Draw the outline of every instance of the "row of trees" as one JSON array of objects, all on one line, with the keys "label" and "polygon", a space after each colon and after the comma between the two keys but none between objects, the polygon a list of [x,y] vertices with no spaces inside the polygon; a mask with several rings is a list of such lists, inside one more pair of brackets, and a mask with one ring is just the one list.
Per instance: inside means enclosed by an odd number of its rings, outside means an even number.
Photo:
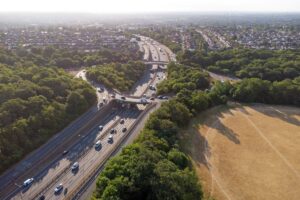
[{"label": "row of trees", "polygon": [[279,81],[288,78],[292,79],[300,75],[300,50],[276,50],[278,51],[270,50],[242,49],[230,49],[232,50],[213,51],[209,52],[201,51],[193,51],[195,52],[186,51],[178,55],[178,59],[183,63],[192,66],[199,66],[213,72],[229,75],[233,75],[242,78],[249,78],[253,77],[271,81]]},{"label": "row of trees", "polygon": [[[97,180],[97,186],[92,199],[151,199],[155,200],[176,199],[203,199],[201,187],[198,182],[197,177],[193,170],[189,159],[180,149],[178,142],[179,130],[187,125],[193,116],[197,112],[207,109],[211,105],[218,103],[214,101],[213,95],[208,94],[200,89],[206,89],[209,85],[209,81],[206,73],[199,73],[199,69],[188,69],[184,66],[173,63],[169,65],[168,72],[172,78],[167,80],[162,83],[163,87],[174,84],[173,82],[186,82],[186,85],[177,88],[167,87],[168,92],[177,93],[175,97],[171,100],[163,103],[161,107],[150,116],[142,132],[134,143],[123,150],[120,155],[110,160]],[[194,77],[188,78],[191,74],[196,74]],[[195,85],[195,87],[188,87],[188,85]]]},{"label": "row of trees", "polygon": [[191,115],[188,109],[184,104],[180,103],[175,100],[171,101],[162,105],[160,109],[151,115],[144,129],[140,135],[137,141],[122,150],[122,153],[108,162],[105,168],[97,180],[97,186],[92,199],[120,199],[124,200],[128,199],[158,199],[162,200],[169,199],[202,199],[202,192],[197,180],[196,176],[189,166],[189,160],[185,154],[181,152],[176,144],[176,137],[179,128],[184,126],[189,120]]},{"label": "row of trees", "polygon": [[103,64],[113,62],[126,63],[132,60],[138,60],[142,57],[141,52],[137,51],[132,51],[128,49],[121,49],[118,51],[114,51],[107,49],[102,50],[95,52],[82,52],[74,50],[61,49],[49,46],[50,47],[41,48],[33,47],[29,50],[21,48],[14,51],[4,49],[0,49],[0,62],[9,65],[15,65],[18,63],[22,63],[22,65],[31,65],[32,63],[38,66],[55,66],[67,69],[68,68],[72,68],[84,66],[90,66]]},{"label": "row of trees", "polygon": [[168,79],[162,82],[158,87],[158,93],[173,93],[174,97],[170,101],[163,103],[161,107],[150,116],[142,132],[134,143],[124,149],[120,155],[109,161],[106,167],[97,180],[97,186],[92,199],[192,199],[202,199],[202,194],[201,187],[187,157],[181,150],[178,144],[179,130],[187,125],[192,117],[196,115],[210,107],[221,104],[225,104],[229,99],[245,102],[254,102],[287,104],[300,105],[300,84],[299,79],[279,81],[272,82],[255,78],[245,79],[240,82],[233,84],[229,82],[216,82],[212,86],[207,75],[197,68],[171,63],[168,67]]},{"label": "row of trees", "polygon": [[158,94],[167,93],[177,93],[183,89],[196,90],[203,89],[207,88],[210,84],[209,77],[208,73],[203,72],[200,68],[193,67],[189,67],[184,65],[174,64],[176,63],[170,63],[168,66],[167,75],[168,73],[168,80],[165,81],[161,83],[158,87]]},{"label": "row of trees", "polygon": [[130,62],[126,64],[114,63],[102,65],[99,65],[95,67],[91,68],[88,69],[87,73],[87,77],[91,80],[104,84],[105,86],[109,88],[113,88],[122,91],[126,91],[130,90],[137,80],[139,80],[141,76],[142,76],[146,69],[146,65],[144,63],[140,62]]},{"label": "row of trees", "polygon": [[229,91],[230,97],[237,101],[246,102],[254,102],[274,104],[280,104],[293,105],[300,106],[300,77],[299,77],[292,80],[288,79],[282,81],[278,81],[272,82],[256,78],[244,79],[240,82],[232,86],[232,87]]},{"label": "row of trees", "polygon": [[96,100],[94,89],[85,82],[80,79],[75,79],[67,74],[62,69],[39,67],[33,65],[24,67],[19,65],[11,66],[0,64],[0,161],[0,173],[21,159],[27,154],[48,140],[52,135],[56,133],[81,114],[89,108]]}]

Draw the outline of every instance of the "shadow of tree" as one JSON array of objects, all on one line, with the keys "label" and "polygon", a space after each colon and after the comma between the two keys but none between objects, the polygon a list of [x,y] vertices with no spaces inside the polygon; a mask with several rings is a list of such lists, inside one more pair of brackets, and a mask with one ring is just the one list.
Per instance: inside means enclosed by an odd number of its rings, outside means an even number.
[{"label": "shadow of tree", "polygon": [[[180,136],[182,142],[183,140],[185,144],[185,150],[198,166],[202,165],[209,169],[209,165],[208,158],[210,157],[211,153],[209,144],[205,137],[200,133],[199,134],[198,126],[198,122],[196,120],[192,125],[191,124],[192,128],[186,131],[184,131]],[[192,146],[194,148],[189,148]]]},{"label": "shadow of tree", "polygon": [[[204,165],[209,171],[210,166],[209,159],[211,156],[211,147],[205,135],[206,133],[199,132],[200,126],[207,126],[209,131],[209,129],[216,130],[217,133],[222,135],[229,139],[229,140],[235,144],[241,144],[237,134],[231,129],[227,127],[223,124],[221,120],[225,114],[230,115],[234,115],[231,110],[226,107],[222,108],[219,107],[215,109],[218,111],[212,111],[214,114],[214,116],[209,118],[202,117],[200,118],[196,118],[191,121],[190,127],[188,130],[184,130],[180,136],[181,140],[184,144],[184,148],[191,157],[195,162],[197,166]],[[210,109],[207,116],[211,116]],[[206,116],[205,115],[200,116]]]},{"label": "shadow of tree", "polygon": [[300,116],[300,109],[296,107],[286,106],[276,106],[260,104],[254,104],[250,107],[253,109],[258,112],[273,118],[277,118],[288,123],[298,126],[300,126],[300,120],[299,120],[295,117],[292,115],[296,115]]},{"label": "shadow of tree", "polygon": [[236,144],[240,144],[240,141],[237,133],[236,133],[231,129],[224,124],[221,119],[225,117],[225,114],[229,114],[233,116],[231,109],[227,109],[229,110],[222,110],[219,112],[217,112],[214,118],[214,122],[212,122],[209,120],[204,120],[202,124],[206,126],[210,129],[217,130],[217,134],[218,133],[224,136],[234,143]]}]

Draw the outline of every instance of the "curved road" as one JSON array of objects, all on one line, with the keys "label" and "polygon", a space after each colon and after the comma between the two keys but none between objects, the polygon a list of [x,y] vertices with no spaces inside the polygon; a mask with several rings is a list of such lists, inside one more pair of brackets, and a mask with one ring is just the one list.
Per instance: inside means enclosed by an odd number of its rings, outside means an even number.
[{"label": "curved road", "polygon": [[[109,92],[106,90],[103,92],[97,92],[99,103],[105,96],[106,103],[103,107],[95,106],[69,126],[49,140],[49,141],[0,177],[0,182],[1,186],[0,191],[1,199],[35,199],[44,194],[47,199],[68,199],[74,197],[85,182],[89,180],[94,171],[105,163],[105,162],[111,155],[121,144],[127,134],[130,136],[131,132],[121,132],[124,127],[130,129],[142,113],[147,114],[146,107],[142,105],[126,106],[116,106],[111,103]],[[139,96],[145,94],[148,98],[156,92],[149,89],[149,83],[155,85],[166,77],[163,71],[158,71],[154,73],[149,72],[136,86],[137,89],[133,90],[132,96]],[[157,43],[149,38],[141,37],[142,41],[149,47],[149,53],[154,61],[168,61],[172,55],[168,55],[166,47]],[[21,185],[24,180],[31,177],[35,177],[35,182],[29,187],[24,189]],[[63,183],[64,188],[61,194],[54,195],[54,187],[60,183]],[[79,169],[77,173],[72,173],[70,166],[75,162],[79,162]],[[117,133],[113,135],[113,144],[108,143],[108,139],[111,129],[116,129]],[[100,139],[103,146],[101,150],[95,150],[94,146],[95,142]],[[77,76],[86,80],[84,70]],[[64,149],[68,149],[69,153],[65,156],[61,154]],[[99,131],[98,125],[104,125],[103,131]],[[157,69],[158,65],[153,65],[151,69]],[[122,118],[124,123],[119,123]],[[99,85],[93,85],[96,87],[102,87]],[[140,129],[144,126],[138,126]]]}]

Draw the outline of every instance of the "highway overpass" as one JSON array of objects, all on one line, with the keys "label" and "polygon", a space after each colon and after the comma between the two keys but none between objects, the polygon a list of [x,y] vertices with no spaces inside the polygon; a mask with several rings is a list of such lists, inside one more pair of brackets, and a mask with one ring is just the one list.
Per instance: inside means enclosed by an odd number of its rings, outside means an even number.
[{"label": "highway overpass", "polygon": [[116,102],[121,103],[137,104],[143,104],[143,105],[151,103],[151,101],[145,98],[139,98],[124,96],[122,96],[118,94],[116,94],[115,97]]}]

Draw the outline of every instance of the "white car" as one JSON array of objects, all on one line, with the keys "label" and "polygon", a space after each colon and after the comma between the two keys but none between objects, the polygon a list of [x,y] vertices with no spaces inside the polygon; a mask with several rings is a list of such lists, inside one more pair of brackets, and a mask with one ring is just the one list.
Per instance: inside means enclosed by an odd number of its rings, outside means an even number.
[{"label": "white car", "polygon": [[108,142],[111,143],[113,142],[113,135],[110,135],[108,139]]},{"label": "white car", "polygon": [[58,185],[54,190],[55,194],[59,193],[63,188],[63,184],[62,183]]},{"label": "white car", "polygon": [[79,163],[77,162],[75,162],[71,167],[72,170],[75,170],[79,168]]},{"label": "white car", "polygon": [[100,140],[98,140],[95,144],[95,148],[100,148],[102,145]]},{"label": "white car", "polygon": [[30,185],[30,183],[31,185],[34,180],[34,178],[30,178],[28,179],[23,182],[23,186],[26,187]]}]

